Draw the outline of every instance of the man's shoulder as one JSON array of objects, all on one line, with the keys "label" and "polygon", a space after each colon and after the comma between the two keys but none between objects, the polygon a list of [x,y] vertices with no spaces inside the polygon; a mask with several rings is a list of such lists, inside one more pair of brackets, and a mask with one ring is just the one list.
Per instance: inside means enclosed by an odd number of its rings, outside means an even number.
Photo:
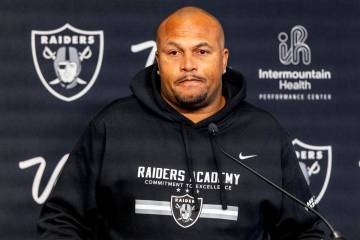
[{"label": "man's shoulder", "polygon": [[249,114],[253,116],[254,117],[259,118],[270,121],[278,122],[278,121],[274,116],[273,114],[268,111],[264,109],[254,105],[248,102],[244,101],[240,109],[241,112]]},{"label": "man's shoulder", "polygon": [[130,96],[119,98],[111,102],[104,107],[97,113],[93,119],[93,121],[97,123],[102,122],[117,121],[130,113],[134,113],[139,111],[139,105],[136,99],[133,95],[130,95]]},{"label": "man's shoulder", "polygon": [[241,106],[238,110],[238,116],[243,118],[244,116],[249,119],[248,120],[254,124],[270,128],[276,129],[282,132],[284,130],[279,121],[273,114],[266,110],[245,101],[244,101]]}]

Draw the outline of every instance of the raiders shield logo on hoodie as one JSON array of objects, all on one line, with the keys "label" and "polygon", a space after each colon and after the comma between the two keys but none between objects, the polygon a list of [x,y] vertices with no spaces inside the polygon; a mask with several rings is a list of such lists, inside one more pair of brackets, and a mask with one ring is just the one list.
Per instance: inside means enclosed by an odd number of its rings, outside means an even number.
[{"label": "raiders shield logo on hoodie", "polygon": [[172,215],[177,224],[182,227],[185,228],[192,226],[198,219],[201,213],[203,204],[203,198],[198,198],[200,206],[200,210],[199,211],[195,211],[195,202],[194,197],[193,197],[188,194],[181,196],[171,196],[171,207]]},{"label": "raiders shield logo on hoodie", "polygon": [[93,85],[99,73],[102,64],[104,43],[103,35],[103,31],[87,31],[78,29],[67,23],[63,26],[57,29],[45,31],[33,30],[31,36],[32,55],[36,71],[42,83],[49,92],[56,97],[64,101],[70,102],[79,98],[86,94]]}]

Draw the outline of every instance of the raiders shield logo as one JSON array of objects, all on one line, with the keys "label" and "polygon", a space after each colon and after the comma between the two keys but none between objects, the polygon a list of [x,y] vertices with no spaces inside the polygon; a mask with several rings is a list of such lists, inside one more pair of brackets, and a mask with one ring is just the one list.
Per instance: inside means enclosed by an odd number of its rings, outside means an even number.
[{"label": "raiders shield logo", "polygon": [[305,164],[309,180],[308,183],[312,192],[316,196],[315,200],[315,204],[318,204],[324,195],[328,186],[330,178],[332,165],[332,146],[317,146],[311,145],[304,143],[297,139],[292,140],[296,153],[298,159],[301,164]]},{"label": "raiders shield logo", "polygon": [[194,197],[193,197],[188,194],[181,196],[171,196],[171,207],[172,215],[176,223],[180,226],[184,228],[187,228],[193,225],[198,219],[201,213],[203,204],[203,198],[198,198],[200,205],[200,209],[199,211],[195,211],[195,202]]},{"label": "raiders shield logo", "polygon": [[79,98],[86,94],[93,85],[97,78],[101,67],[103,56],[104,42],[103,31],[87,31],[78,29],[68,24],[66,24],[58,29],[45,31],[33,30],[31,36],[32,55],[36,71],[42,83],[49,92],[56,97],[64,101],[70,102]]}]

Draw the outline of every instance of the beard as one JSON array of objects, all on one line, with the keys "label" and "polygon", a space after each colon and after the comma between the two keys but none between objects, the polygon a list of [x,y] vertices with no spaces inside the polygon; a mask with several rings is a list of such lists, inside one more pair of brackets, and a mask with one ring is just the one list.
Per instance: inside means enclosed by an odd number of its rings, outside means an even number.
[{"label": "beard", "polygon": [[184,108],[188,109],[192,109],[204,106],[205,104],[206,106],[207,92],[208,91],[203,91],[195,95],[191,95],[185,96],[180,94],[176,92],[175,91],[174,96],[178,105]]},{"label": "beard", "polygon": [[[206,103],[208,92],[205,86],[201,86],[198,90],[198,91],[191,93],[187,92],[183,92],[177,91],[174,88],[173,95],[178,105],[184,108],[188,109],[192,109],[204,106]],[[188,78],[194,79],[202,82],[206,82],[205,78],[199,75],[195,74],[190,74],[192,75],[185,75],[181,77],[175,81],[175,85],[179,84]]]}]

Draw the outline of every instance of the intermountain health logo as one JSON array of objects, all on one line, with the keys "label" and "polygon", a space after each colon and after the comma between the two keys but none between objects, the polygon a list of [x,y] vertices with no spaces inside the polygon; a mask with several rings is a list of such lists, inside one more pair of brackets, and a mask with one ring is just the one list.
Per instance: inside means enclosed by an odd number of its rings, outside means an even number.
[{"label": "intermountain health logo", "polygon": [[[316,69],[312,66],[312,50],[308,42],[310,38],[307,29],[303,26],[297,25],[292,27],[289,34],[285,32],[280,32],[277,37],[278,53],[274,56],[278,55],[279,61],[281,64],[278,69],[273,69],[262,67],[258,69],[258,79],[264,81],[264,89],[267,89],[258,94],[258,99],[264,101],[328,101],[332,100],[332,93],[326,90],[326,86],[332,78],[332,73],[324,68]],[[316,38],[318,35],[314,34]]]},{"label": "intermountain health logo", "polygon": [[68,102],[73,101],[81,97],[88,92],[95,82],[98,76],[102,64],[104,45],[104,41],[103,30],[94,31],[82,30],[74,27],[67,23],[63,26],[57,29],[43,31],[37,30],[33,30],[31,34],[31,43],[33,59],[36,71],[42,83],[49,92],[57,98]]},{"label": "intermountain health logo", "polygon": [[297,157],[300,163],[305,165],[307,178],[309,186],[312,192],[315,196],[315,204],[319,203],[325,193],[328,186],[331,174],[332,166],[332,146],[318,146],[307,144],[297,139],[293,139],[292,143],[295,149]]},{"label": "intermountain health logo", "polygon": [[277,36],[280,42],[279,47],[279,59],[282,64],[287,65],[292,64],[297,65],[300,63],[300,59],[302,59],[303,64],[308,65],[311,63],[311,51],[309,46],[305,42],[308,35],[307,30],[303,26],[297,25],[291,29],[290,36],[290,42],[288,45],[288,33],[282,32]]}]

